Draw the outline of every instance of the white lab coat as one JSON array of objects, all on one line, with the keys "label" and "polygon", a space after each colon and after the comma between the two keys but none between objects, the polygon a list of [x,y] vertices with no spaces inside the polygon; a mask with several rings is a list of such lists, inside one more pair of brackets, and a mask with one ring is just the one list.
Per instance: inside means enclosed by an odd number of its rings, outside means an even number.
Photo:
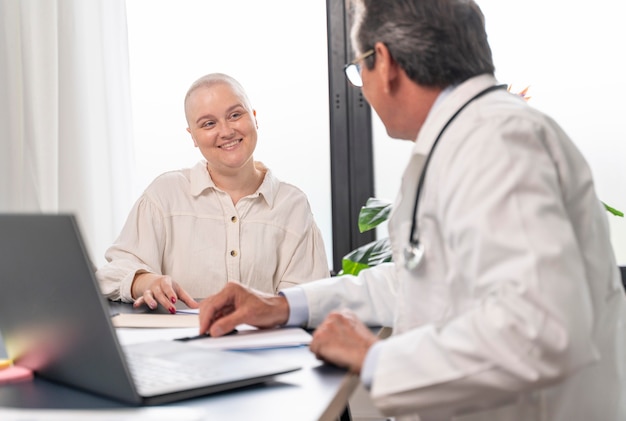
[{"label": "white lab coat", "polygon": [[385,264],[362,272],[358,277],[340,277],[303,286],[310,309],[309,324],[319,325],[329,310],[343,306],[352,308],[368,325],[393,325],[394,335],[381,345],[370,394],[381,412],[399,419],[485,421],[558,421],[623,420],[626,391],[624,381],[625,296],[610,243],[606,212],[595,193],[590,170],[580,153],[556,123],[504,89],[490,93],[469,105],[452,123],[439,142],[428,169],[418,211],[420,237],[425,249],[424,260],[411,272],[404,266],[403,249],[408,243],[415,194],[424,159],[440,130],[453,113],[473,95],[497,81],[486,74],[460,84],[430,113],[418,137],[406,169],[388,226],[395,264]]}]

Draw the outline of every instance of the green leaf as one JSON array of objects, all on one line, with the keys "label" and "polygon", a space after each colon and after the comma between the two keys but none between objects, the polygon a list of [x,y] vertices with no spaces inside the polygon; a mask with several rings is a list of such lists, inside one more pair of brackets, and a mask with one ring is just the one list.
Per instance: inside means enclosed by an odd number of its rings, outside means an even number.
[{"label": "green leaf", "polygon": [[353,262],[347,259],[342,259],[342,270],[338,274],[338,276],[347,275],[357,275],[360,271],[369,267],[368,265],[359,263]]},{"label": "green leaf", "polygon": [[359,229],[361,233],[371,230],[383,222],[387,220],[391,211],[392,204],[386,201],[374,198],[369,198],[365,206],[362,207],[360,211],[358,221]]},{"label": "green leaf", "polygon": [[392,255],[390,243],[388,238],[381,239],[371,242],[360,247],[345,255],[342,261],[342,270],[339,275],[349,274],[356,275],[362,270],[382,263],[392,261]]},{"label": "green leaf", "polygon": [[612,214],[619,217],[624,217],[624,213],[610,206],[603,202],[602,202],[606,210]]}]

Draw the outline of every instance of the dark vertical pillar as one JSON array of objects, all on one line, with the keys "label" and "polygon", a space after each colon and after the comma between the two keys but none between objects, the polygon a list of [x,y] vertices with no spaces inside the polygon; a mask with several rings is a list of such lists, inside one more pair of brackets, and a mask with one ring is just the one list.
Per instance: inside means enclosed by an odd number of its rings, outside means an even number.
[{"label": "dark vertical pillar", "polygon": [[344,76],[343,69],[346,63],[352,60],[352,56],[349,33],[350,27],[349,17],[347,11],[346,0],[327,0],[327,19],[330,119],[332,215],[333,245],[333,268],[336,273],[340,270],[342,257],[352,250],[375,239],[375,230],[359,234],[358,225],[358,216],[360,209],[366,202],[368,198],[374,196],[373,149],[372,142],[371,109],[363,97],[360,89],[351,86]]}]

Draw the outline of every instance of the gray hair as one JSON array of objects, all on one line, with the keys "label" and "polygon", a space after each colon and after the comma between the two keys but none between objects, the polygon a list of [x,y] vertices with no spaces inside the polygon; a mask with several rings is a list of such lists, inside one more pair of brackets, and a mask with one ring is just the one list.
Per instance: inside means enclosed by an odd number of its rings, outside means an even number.
[{"label": "gray hair", "polygon": [[185,111],[185,115],[187,115],[187,102],[192,93],[199,88],[204,87],[210,88],[213,86],[220,84],[225,84],[231,87],[232,89],[241,99],[245,108],[252,112],[252,107],[249,99],[242,85],[237,80],[230,76],[222,73],[211,73],[201,77],[192,83],[185,96],[184,103]]},{"label": "gray hair", "polygon": [[[353,23],[351,35],[354,48],[360,54],[374,47],[376,41],[385,44],[394,60],[402,67],[411,80],[421,85],[441,88],[460,83],[471,77],[481,74],[494,74],[495,70],[485,28],[484,16],[478,5],[472,0],[352,0]],[[365,59],[365,65],[370,69],[374,66],[375,56]]]}]

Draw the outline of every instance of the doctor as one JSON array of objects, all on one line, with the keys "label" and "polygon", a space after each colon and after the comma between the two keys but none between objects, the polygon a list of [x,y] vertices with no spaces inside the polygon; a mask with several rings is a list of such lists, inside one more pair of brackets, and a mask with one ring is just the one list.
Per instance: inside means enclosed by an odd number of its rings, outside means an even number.
[{"label": "doctor", "polygon": [[[200,304],[200,330],[218,336],[243,322],[263,327],[294,324],[316,328],[310,348],[319,359],[345,367],[358,374],[382,413],[404,420],[613,421],[626,419],[623,368],[625,298],[609,238],[606,214],[595,192],[591,171],[580,152],[556,122],[497,84],[482,13],[472,0],[356,0],[352,2],[353,19],[352,38],[356,58],[345,70],[351,83],[360,87],[392,137],[415,142],[388,225],[394,261],[361,272],[358,277],[335,277],[284,290],[279,296],[266,296],[232,283]],[[393,335],[385,340],[378,340],[365,325],[393,326]]]}]

